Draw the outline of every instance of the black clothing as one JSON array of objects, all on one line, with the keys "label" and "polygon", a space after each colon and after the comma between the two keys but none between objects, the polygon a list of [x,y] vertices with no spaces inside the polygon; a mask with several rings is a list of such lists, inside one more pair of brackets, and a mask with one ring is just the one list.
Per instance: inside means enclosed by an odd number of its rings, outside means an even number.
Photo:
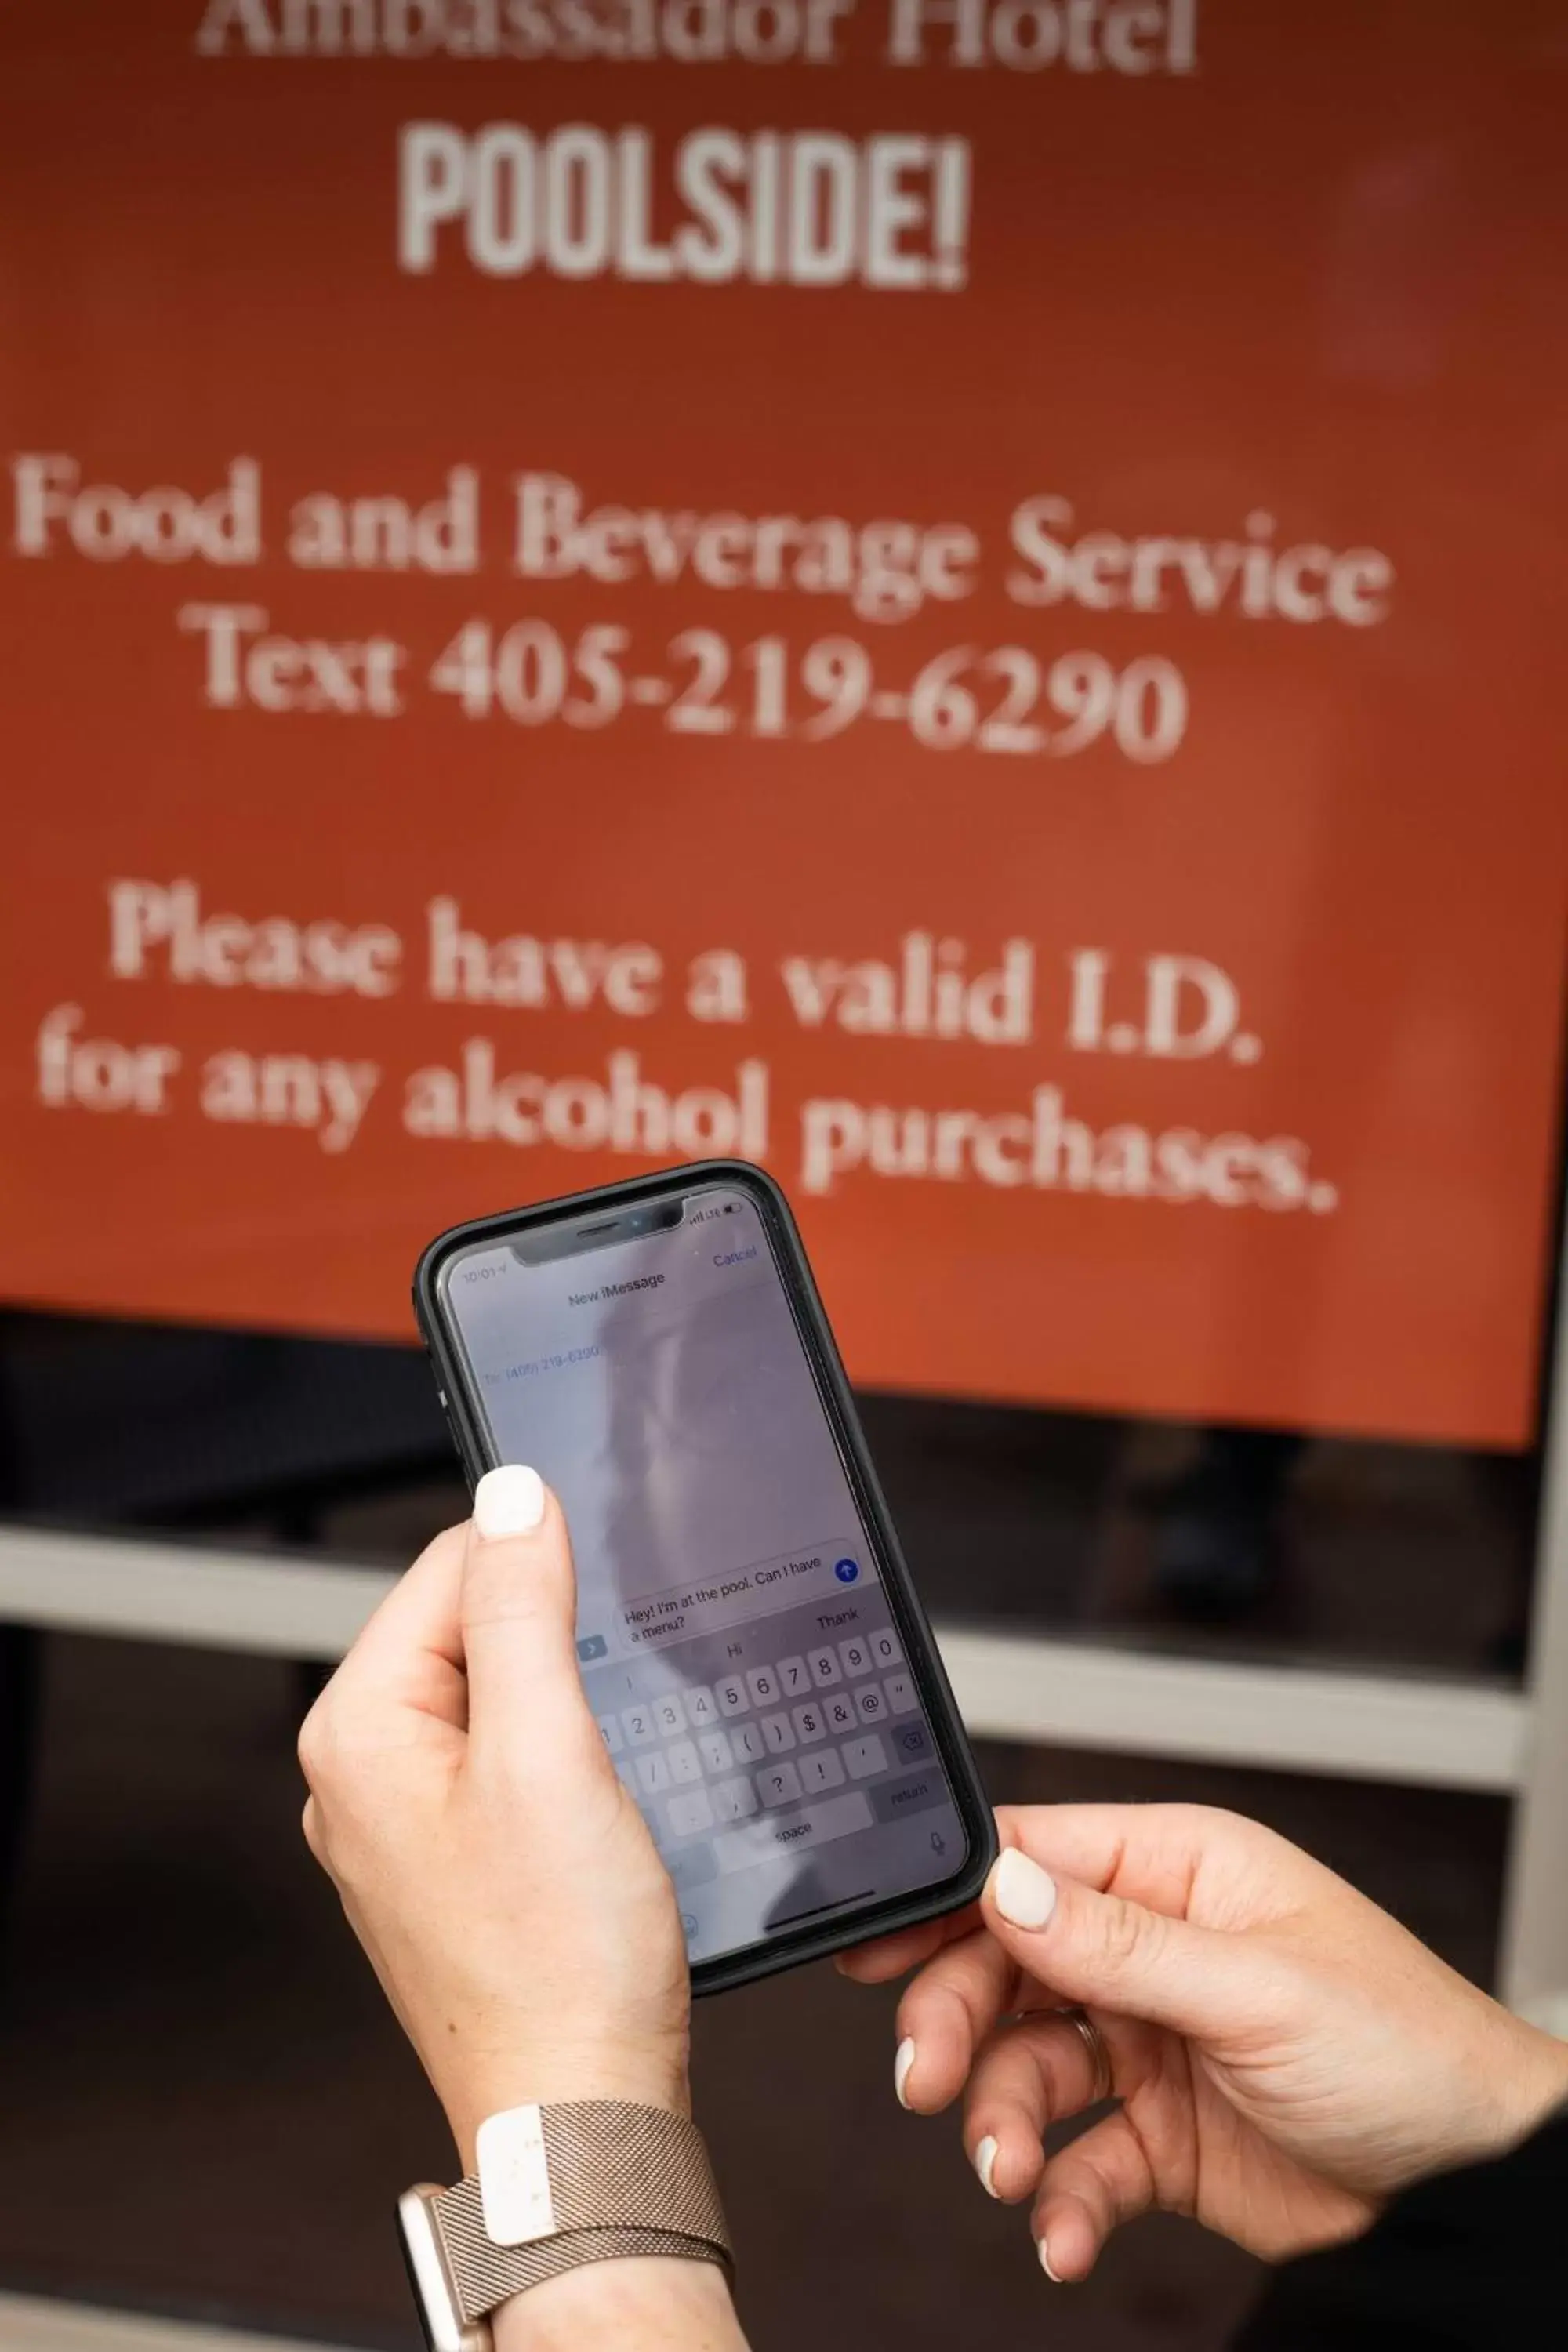
[{"label": "black clothing", "polygon": [[1401,2196],[1366,2235],[1354,2242],[1299,2259],[1281,2269],[1255,2316],[1236,2342],[1235,2352],[1496,2352],[1568,2341],[1568,2110],[1563,2110],[1505,2158],[1436,2177]]}]

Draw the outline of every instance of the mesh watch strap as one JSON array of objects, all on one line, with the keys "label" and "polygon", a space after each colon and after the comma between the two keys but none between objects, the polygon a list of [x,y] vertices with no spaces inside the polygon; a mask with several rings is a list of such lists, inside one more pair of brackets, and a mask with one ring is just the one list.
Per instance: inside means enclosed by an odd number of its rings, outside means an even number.
[{"label": "mesh watch strap", "polygon": [[631,2255],[664,2254],[731,2264],[727,2228],[704,2142],[689,2120],[668,2111],[623,2102],[591,2101],[546,2105],[540,2110],[555,2227],[550,2234],[520,2245],[500,2246],[486,2232],[479,2182],[471,2176],[429,2200],[433,2218],[464,2322],[478,2320],[510,2297],[556,2273],[586,2263]]}]

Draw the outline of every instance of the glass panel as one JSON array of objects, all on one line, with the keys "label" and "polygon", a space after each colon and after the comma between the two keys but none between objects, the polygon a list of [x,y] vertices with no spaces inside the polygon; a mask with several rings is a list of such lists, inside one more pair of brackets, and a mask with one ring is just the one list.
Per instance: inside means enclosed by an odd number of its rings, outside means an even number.
[{"label": "glass panel", "polygon": [[[1001,1626],[1231,1654],[1518,1676],[1524,1651],[1540,1473],[1539,1455],[1377,1443],[868,1393],[859,1400],[868,1434],[907,1553],[932,1613]],[[81,1528],[180,1531],[341,1559],[405,1562],[435,1528],[465,1512],[466,1497],[423,1354],[416,1349],[16,1314],[0,1318],[0,1513]]]}]

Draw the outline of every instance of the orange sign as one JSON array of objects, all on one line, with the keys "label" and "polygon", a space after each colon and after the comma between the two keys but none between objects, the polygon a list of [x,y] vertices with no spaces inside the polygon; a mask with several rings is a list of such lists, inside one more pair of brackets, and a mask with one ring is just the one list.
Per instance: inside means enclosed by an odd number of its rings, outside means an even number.
[{"label": "orange sign", "polygon": [[69,13],[13,8],[0,30],[8,108],[4,602],[12,820],[0,934],[1,1290],[12,1299],[132,1315],[403,1337],[416,1249],[452,1219],[715,1150],[763,1159],[795,1196],[855,1376],[946,1393],[1514,1445],[1531,1433],[1558,1110],[1565,823],[1555,679],[1563,538],[1556,411],[1568,331],[1549,294],[1568,209],[1542,12],[1131,0],[102,0]]}]

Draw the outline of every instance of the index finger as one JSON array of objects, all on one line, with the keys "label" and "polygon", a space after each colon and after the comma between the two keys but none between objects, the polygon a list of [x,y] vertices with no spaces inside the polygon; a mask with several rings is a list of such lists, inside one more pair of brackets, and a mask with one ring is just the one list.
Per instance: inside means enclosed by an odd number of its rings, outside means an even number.
[{"label": "index finger", "polygon": [[897,2024],[900,2041],[894,2084],[902,2105],[930,2114],[945,2105],[963,2086],[977,2054],[1007,2011],[1016,2004],[1019,1971],[1011,1955],[982,1927],[948,1944],[917,1972],[900,2002]]},{"label": "index finger", "polygon": [[879,1937],[836,1955],[835,1966],[838,1972],[852,1981],[872,1985],[889,1982],[933,1958],[944,1946],[971,1933],[980,1923],[979,1906],[973,1904],[959,1913]]}]

